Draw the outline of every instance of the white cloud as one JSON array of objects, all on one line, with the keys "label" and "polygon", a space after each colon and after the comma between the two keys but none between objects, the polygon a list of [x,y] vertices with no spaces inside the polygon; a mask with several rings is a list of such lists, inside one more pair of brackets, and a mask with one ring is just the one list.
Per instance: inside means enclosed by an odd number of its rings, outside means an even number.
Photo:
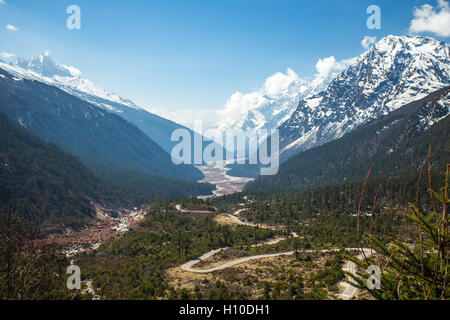
[{"label": "white cloud", "polygon": [[224,109],[219,112],[224,116],[230,115],[243,114],[250,110],[254,109],[263,104],[267,100],[264,98],[264,94],[262,90],[258,90],[250,93],[243,94],[239,91],[234,93],[228,100],[225,105]]},{"label": "white cloud", "polygon": [[416,33],[424,32],[428,32],[433,33],[439,36],[448,37],[450,36],[450,8],[449,3],[444,0],[438,0],[438,4],[436,10],[432,5],[428,4],[423,5],[419,8],[415,8],[414,13],[414,17],[411,23],[410,27],[410,31]]},{"label": "white cloud", "polygon": [[361,42],[362,47],[366,50],[367,50],[373,45],[376,43],[377,37],[375,37],[365,36]]},{"label": "white cloud", "polygon": [[15,55],[14,53],[2,52],[0,53],[0,57],[6,60],[8,60],[14,57]]},{"label": "white cloud", "polygon": [[289,107],[297,104],[300,98],[324,90],[330,79],[338,72],[342,71],[354,61],[353,59],[338,61],[332,56],[323,59],[319,59],[316,65],[317,73],[310,79],[302,79],[289,67],[285,73],[277,72],[266,79],[263,86],[259,89],[248,93],[235,92],[227,101],[223,109],[218,111],[220,120],[219,127],[228,128],[236,124],[239,126],[251,109],[255,115],[255,110],[263,112],[266,106],[275,106],[281,112],[285,112]]},{"label": "white cloud", "polygon": [[316,65],[317,74],[314,77],[310,85],[314,92],[318,90],[323,89],[323,84],[327,82],[329,78],[342,71],[355,61],[355,59],[350,59],[338,61],[336,59],[334,56],[332,56],[323,59],[319,59]]},{"label": "white cloud", "polygon": [[266,106],[276,106],[279,110],[298,104],[300,97],[317,92],[324,89],[329,80],[334,74],[343,70],[355,61],[355,59],[338,61],[333,56],[323,59],[319,59],[316,65],[317,73],[309,79],[300,78],[296,72],[289,68],[284,72],[278,72],[268,77],[260,88],[246,93],[238,91],[232,94],[225,103],[224,107],[218,110],[183,110],[171,111],[152,108],[146,110],[186,126],[192,128],[195,121],[199,120],[203,121],[204,128],[212,128],[217,126],[219,131],[230,128],[235,129],[243,121],[250,110],[257,110],[261,111]]},{"label": "white cloud", "polygon": [[18,31],[19,29],[19,28],[13,25],[8,24],[6,27],[7,30],[14,31]]},{"label": "white cloud", "polygon": [[269,97],[275,97],[281,95],[286,94],[287,90],[293,85],[301,81],[301,80],[298,76],[292,69],[288,68],[286,74],[278,72],[271,76],[266,79],[263,89],[264,94]]},{"label": "white cloud", "polygon": [[316,63],[316,69],[319,75],[328,75],[331,71],[335,69],[339,69],[339,66],[334,56],[330,56],[330,57],[322,59],[318,59],[320,60]]},{"label": "white cloud", "polygon": [[288,68],[286,73],[278,72],[270,76],[265,80],[264,84],[260,89],[247,93],[235,92],[227,101],[223,109],[218,111],[222,124],[226,126],[227,124],[234,123],[247,114],[249,110],[253,110],[265,105],[268,101],[281,100],[289,98],[293,92],[300,92],[300,87],[306,83],[306,81],[300,78],[292,69]]},{"label": "white cloud", "polygon": [[316,65],[316,69],[318,73],[316,76],[320,75],[324,76],[328,75],[333,72],[338,72],[342,71],[355,61],[355,58],[338,61],[336,59],[334,56],[330,56],[330,57],[322,59],[319,59],[319,60]]},{"label": "white cloud", "polygon": [[6,4],[5,0],[0,0],[0,5],[5,5]]}]

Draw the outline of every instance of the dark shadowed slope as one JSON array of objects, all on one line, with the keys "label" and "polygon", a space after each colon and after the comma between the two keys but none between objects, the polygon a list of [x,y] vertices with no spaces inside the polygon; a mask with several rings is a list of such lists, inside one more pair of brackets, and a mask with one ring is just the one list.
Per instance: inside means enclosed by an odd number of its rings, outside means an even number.
[{"label": "dark shadowed slope", "polygon": [[200,180],[203,176],[199,170],[192,166],[187,165],[177,166],[173,164],[169,155],[135,126],[116,115],[102,110],[59,89],[37,81],[17,78],[0,69],[0,110],[43,139],[53,143],[70,152],[79,158],[90,167],[96,169],[103,166],[167,177],[188,179],[192,181]]},{"label": "dark shadowed slope", "polygon": [[27,218],[31,214],[44,221],[45,225],[54,227],[63,226],[80,226],[94,217],[95,213],[93,202],[99,202],[107,206],[112,205],[123,207],[129,207],[138,206],[161,198],[207,194],[211,192],[212,186],[177,179],[152,176],[145,174],[139,174],[116,169],[113,177],[107,180],[99,179],[77,159],[69,153],[62,150],[57,146],[43,141],[15,122],[5,114],[0,111],[0,214],[7,212],[9,202],[13,211]]}]

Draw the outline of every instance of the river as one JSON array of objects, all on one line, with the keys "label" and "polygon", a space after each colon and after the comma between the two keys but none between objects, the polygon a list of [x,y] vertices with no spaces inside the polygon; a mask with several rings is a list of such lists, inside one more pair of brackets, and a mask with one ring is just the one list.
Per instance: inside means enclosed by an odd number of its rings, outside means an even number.
[{"label": "river", "polygon": [[217,185],[216,186],[216,190],[213,191],[214,196],[203,196],[198,198],[206,198],[210,197],[217,196],[227,195],[242,191],[247,183],[254,180],[253,178],[239,177],[233,177],[228,175],[227,173],[230,169],[226,168],[227,163],[223,161],[211,165],[197,166],[198,169],[201,170],[204,175],[204,179],[198,182],[205,182]]}]

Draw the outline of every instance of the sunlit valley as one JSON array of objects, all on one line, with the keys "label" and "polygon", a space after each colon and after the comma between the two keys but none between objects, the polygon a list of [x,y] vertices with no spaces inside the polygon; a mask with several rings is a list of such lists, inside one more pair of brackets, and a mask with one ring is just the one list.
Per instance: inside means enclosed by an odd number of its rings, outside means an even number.
[{"label": "sunlit valley", "polygon": [[[440,0],[437,4],[405,5],[411,25],[408,33],[394,28],[364,39],[358,54],[352,59],[320,58],[310,76],[302,78],[291,69],[271,74],[260,89],[243,88],[231,95],[222,109],[210,110],[216,119],[206,118],[200,109],[194,111],[198,118],[189,119],[189,110],[153,113],[151,106],[145,107],[100,86],[100,69],[80,59],[80,64],[92,67],[84,73],[52,56],[52,52],[36,53],[29,58],[1,52],[0,73],[0,300],[227,300],[244,301],[297,300],[449,300],[450,294],[448,223],[450,156],[450,51],[448,31],[423,26],[418,22],[429,9],[450,28],[448,1]],[[143,90],[137,80],[139,70],[127,65],[134,55],[117,62],[116,81],[128,84],[117,91]],[[165,63],[164,53],[175,60],[174,65],[190,64],[180,56],[161,52],[147,52],[148,58]],[[16,17],[19,6],[0,0],[0,12],[10,10],[10,17]],[[204,85],[211,83],[211,91],[204,94],[211,98],[221,82],[212,75]],[[176,82],[167,96],[168,101],[183,92]],[[108,50],[99,43],[92,54],[97,58]],[[320,50],[343,52],[341,46],[329,44]],[[76,7],[67,25],[77,29]],[[158,67],[148,66],[148,78],[157,77]],[[22,29],[9,24],[3,32],[20,33]],[[291,55],[274,54],[274,58],[291,63]],[[205,132],[199,132],[193,120],[205,122]],[[377,20],[363,9],[361,20]],[[308,59],[306,53],[296,52],[296,60]],[[99,32],[88,19],[89,32]],[[211,56],[220,46],[211,42]],[[147,96],[163,94],[148,88]],[[177,73],[169,68],[167,72],[176,81]],[[372,35],[379,29],[373,28],[363,32]],[[7,43],[8,35],[0,34]],[[32,47],[22,52],[39,50]]]}]

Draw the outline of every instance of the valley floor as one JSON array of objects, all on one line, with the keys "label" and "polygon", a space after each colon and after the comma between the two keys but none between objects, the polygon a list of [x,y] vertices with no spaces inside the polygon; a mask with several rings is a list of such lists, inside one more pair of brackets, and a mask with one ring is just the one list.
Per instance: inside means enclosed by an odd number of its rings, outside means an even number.
[{"label": "valley floor", "polygon": [[[216,190],[213,190],[214,196],[218,196],[227,195],[237,192],[241,192],[244,188],[247,183],[255,179],[250,178],[240,177],[233,177],[228,175],[227,173],[230,169],[226,167],[227,163],[224,161],[212,165],[198,166],[197,168],[202,171],[206,178],[198,182],[204,182],[214,184],[216,185]],[[207,197],[199,197],[202,198],[209,198]]]}]

